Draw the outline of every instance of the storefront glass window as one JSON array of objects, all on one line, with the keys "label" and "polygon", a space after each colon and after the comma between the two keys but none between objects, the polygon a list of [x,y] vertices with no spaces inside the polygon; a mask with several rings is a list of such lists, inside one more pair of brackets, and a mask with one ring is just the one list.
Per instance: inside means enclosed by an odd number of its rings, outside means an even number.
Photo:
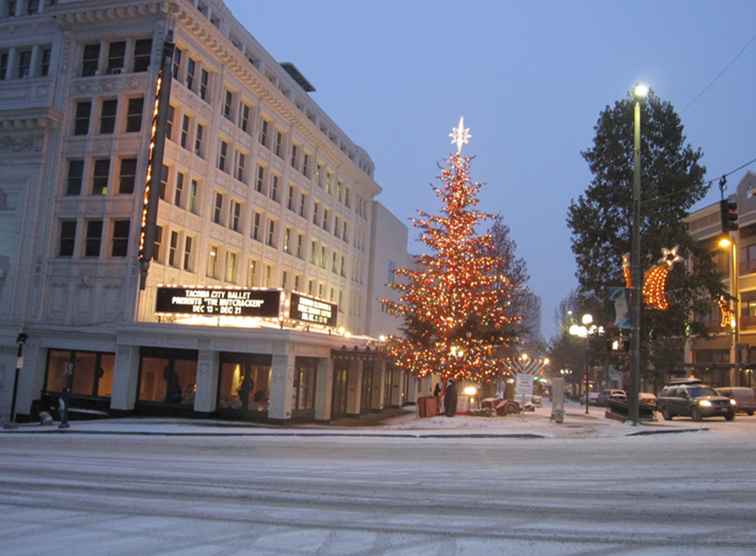
[{"label": "storefront glass window", "polygon": [[139,383],[139,401],[188,406],[193,405],[196,391],[196,373],[197,363],[196,352],[180,350],[143,350],[141,359]]},{"label": "storefront glass window", "polygon": [[62,393],[67,383],[66,366],[72,363],[72,375],[70,379],[71,393],[78,397],[100,397],[107,398],[111,396],[112,388],[112,379],[115,360],[115,354],[104,352],[73,351],[50,349],[48,353],[48,359],[45,391],[52,393]]},{"label": "storefront glass window", "polygon": [[317,370],[317,360],[309,358],[296,358],[296,364],[294,381],[293,404],[294,411],[305,412],[310,412],[314,410],[315,400],[315,390]]},{"label": "storefront glass window", "polygon": [[269,399],[271,372],[271,357],[262,355],[222,353],[219,381],[218,396],[218,410],[227,414],[232,413],[241,416],[248,412],[260,414],[267,414]]}]

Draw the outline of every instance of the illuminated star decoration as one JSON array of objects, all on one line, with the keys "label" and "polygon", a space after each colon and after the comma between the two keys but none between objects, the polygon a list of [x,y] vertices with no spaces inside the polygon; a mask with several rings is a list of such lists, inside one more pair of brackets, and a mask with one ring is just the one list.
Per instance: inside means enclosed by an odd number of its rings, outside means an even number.
[{"label": "illuminated star decoration", "polygon": [[675,263],[682,261],[682,257],[677,253],[678,245],[670,249],[662,248],[662,257],[657,264],[649,269],[645,277],[642,291],[644,302],[649,308],[658,310],[665,311],[669,308],[669,304],[666,293],[668,276],[671,269]]},{"label": "illuminated star decoration", "polygon": [[456,145],[457,149],[457,155],[461,154],[462,148],[465,144],[468,144],[471,137],[471,135],[468,128],[464,128],[464,123],[463,116],[461,116],[457,127],[452,129],[451,133],[448,135],[451,139],[451,143]]},{"label": "illuminated star decoration", "polygon": [[662,256],[659,262],[666,264],[671,268],[675,263],[683,261],[682,257],[678,254],[678,250],[679,246],[674,246],[672,249],[662,248]]}]

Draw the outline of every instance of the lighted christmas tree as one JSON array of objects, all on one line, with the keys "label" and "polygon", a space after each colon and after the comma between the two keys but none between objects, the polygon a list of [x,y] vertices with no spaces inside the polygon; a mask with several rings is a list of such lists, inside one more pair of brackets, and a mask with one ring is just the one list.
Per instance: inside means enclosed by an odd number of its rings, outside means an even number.
[{"label": "lighted christmas tree", "polygon": [[470,158],[461,154],[462,146],[469,141],[470,135],[461,118],[458,126],[450,135],[457,149],[441,172],[440,185],[433,188],[442,205],[441,215],[433,215],[421,210],[413,223],[420,231],[420,238],[428,247],[428,253],[416,257],[416,269],[401,268],[396,271],[400,278],[390,285],[401,293],[399,302],[384,300],[389,312],[404,319],[404,336],[392,336],[387,341],[387,350],[395,365],[420,377],[435,373],[459,380],[483,381],[509,373],[509,360],[502,356],[505,348],[516,340],[521,317],[509,311],[512,295],[512,286],[506,274],[506,264],[493,247],[492,235],[478,231],[492,216],[477,209],[480,184],[470,180]]}]

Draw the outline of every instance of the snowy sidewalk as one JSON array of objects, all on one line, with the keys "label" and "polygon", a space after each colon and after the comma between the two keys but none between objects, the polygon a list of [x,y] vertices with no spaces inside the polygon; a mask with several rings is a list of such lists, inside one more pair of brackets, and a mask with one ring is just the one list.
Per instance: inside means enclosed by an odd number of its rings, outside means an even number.
[{"label": "snowy sidewalk", "polygon": [[[308,437],[443,438],[522,438],[542,439],[565,438],[579,439],[596,438],[611,438],[660,433],[708,431],[711,423],[695,423],[690,421],[654,422],[636,427],[605,418],[601,408],[591,408],[590,415],[585,415],[577,405],[568,405],[564,424],[556,424],[549,420],[550,407],[537,408],[535,412],[503,417],[477,417],[466,415],[458,415],[452,418],[441,416],[419,419],[412,410],[403,415],[387,418],[378,426],[341,426],[306,424],[276,427],[270,425],[212,420],[129,418],[88,421],[72,421],[70,430],[61,431],[54,425],[23,424],[11,431],[0,430],[0,434],[85,434],[108,435],[253,437]],[[756,431],[756,421],[752,424]]]}]

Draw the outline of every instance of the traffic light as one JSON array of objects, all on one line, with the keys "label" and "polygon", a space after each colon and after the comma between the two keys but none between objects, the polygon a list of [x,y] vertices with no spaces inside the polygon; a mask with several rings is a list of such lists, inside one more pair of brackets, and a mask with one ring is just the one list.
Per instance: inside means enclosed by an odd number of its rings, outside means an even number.
[{"label": "traffic light", "polygon": [[725,232],[734,231],[738,229],[738,216],[737,201],[721,200],[720,203],[720,214],[722,231]]}]

